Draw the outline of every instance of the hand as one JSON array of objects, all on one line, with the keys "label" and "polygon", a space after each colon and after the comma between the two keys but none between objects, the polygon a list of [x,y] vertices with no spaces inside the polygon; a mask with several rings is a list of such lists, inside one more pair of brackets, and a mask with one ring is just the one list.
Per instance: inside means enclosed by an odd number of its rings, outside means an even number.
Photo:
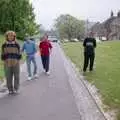
[{"label": "hand", "polygon": [[51,54],[52,53],[52,49],[50,49],[49,53]]}]

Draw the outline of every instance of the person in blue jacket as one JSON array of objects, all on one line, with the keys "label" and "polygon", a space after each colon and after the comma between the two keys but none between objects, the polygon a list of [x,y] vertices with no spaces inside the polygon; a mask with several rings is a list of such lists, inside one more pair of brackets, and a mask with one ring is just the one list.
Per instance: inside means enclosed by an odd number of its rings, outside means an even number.
[{"label": "person in blue jacket", "polygon": [[[35,55],[37,51],[37,49],[35,43],[36,42],[34,42],[28,38],[26,38],[22,48],[22,52],[24,52],[25,50],[26,56],[27,69],[28,73],[28,80],[32,80],[32,78],[36,78],[37,76],[37,67],[36,62]],[[31,68],[31,61],[33,63],[34,67],[33,73],[32,75]]]}]

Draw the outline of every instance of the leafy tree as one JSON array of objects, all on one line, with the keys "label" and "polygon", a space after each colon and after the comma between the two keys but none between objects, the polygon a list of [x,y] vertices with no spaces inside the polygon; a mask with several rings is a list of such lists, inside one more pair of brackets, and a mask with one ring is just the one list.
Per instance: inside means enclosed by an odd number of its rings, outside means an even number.
[{"label": "leafy tree", "polygon": [[81,38],[81,37],[84,33],[85,28],[84,27],[84,21],[80,20],[79,20],[76,18],[68,14],[66,15],[61,15],[56,19],[55,23],[55,27],[59,33],[60,37],[63,38],[68,38],[71,42],[72,40],[72,38]]},{"label": "leafy tree", "polygon": [[23,37],[24,37],[26,33],[30,35],[32,35],[38,32],[39,31],[39,27],[37,26],[40,26],[36,24],[35,21],[34,9],[33,10],[32,4],[30,4],[29,0],[0,0],[0,13],[1,17],[0,22],[0,32],[3,33],[7,31],[8,30],[12,30],[16,31],[18,38],[23,39]]}]

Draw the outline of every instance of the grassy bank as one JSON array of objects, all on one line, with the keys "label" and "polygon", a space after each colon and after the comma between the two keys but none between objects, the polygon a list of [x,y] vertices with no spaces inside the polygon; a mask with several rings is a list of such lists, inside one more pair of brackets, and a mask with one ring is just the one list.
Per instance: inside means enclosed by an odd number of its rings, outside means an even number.
[{"label": "grassy bank", "polygon": [[[120,50],[120,41],[108,41],[110,42],[105,42],[98,44],[96,51],[96,56],[95,71],[92,73],[87,72],[85,78],[86,76],[86,79],[94,84],[99,89],[101,94],[103,97],[103,102],[107,105],[112,109],[120,109],[120,93],[119,95],[120,89],[120,54],[119,56]],[[77,66],[81,72],[82,69],[83,63],[83,51],[82,44],[80,43],[65,43],[64,45],[63,43],[64,49],[66,53]],[[118,119],[120,120],[120,116]],[[119,117],[120,115],[120,114],[118,115]]]},{"label": "grassy bank", "polygon": [[[3,64],[1,60],[0,61],[0,79],[1,81],[4,76],[3,65]],[[0,54],[1,52],[1,46],[4,41],[4,36],[2,35],[0,35]]]}]

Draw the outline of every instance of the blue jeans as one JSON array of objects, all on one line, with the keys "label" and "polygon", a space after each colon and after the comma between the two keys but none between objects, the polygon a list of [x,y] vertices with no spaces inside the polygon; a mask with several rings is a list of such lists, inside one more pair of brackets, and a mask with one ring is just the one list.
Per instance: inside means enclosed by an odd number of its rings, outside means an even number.
[{"label": "blue jeans", "polygon": [[35,57],[34,55],[28,55],[27,58],[27,62],[26,60],[27,64],[28,76],[31,77],[32,76],[31,69],[31,61],[33,63],[34,67],[33,75],[35,75],[37,72],[37,67]]}]

